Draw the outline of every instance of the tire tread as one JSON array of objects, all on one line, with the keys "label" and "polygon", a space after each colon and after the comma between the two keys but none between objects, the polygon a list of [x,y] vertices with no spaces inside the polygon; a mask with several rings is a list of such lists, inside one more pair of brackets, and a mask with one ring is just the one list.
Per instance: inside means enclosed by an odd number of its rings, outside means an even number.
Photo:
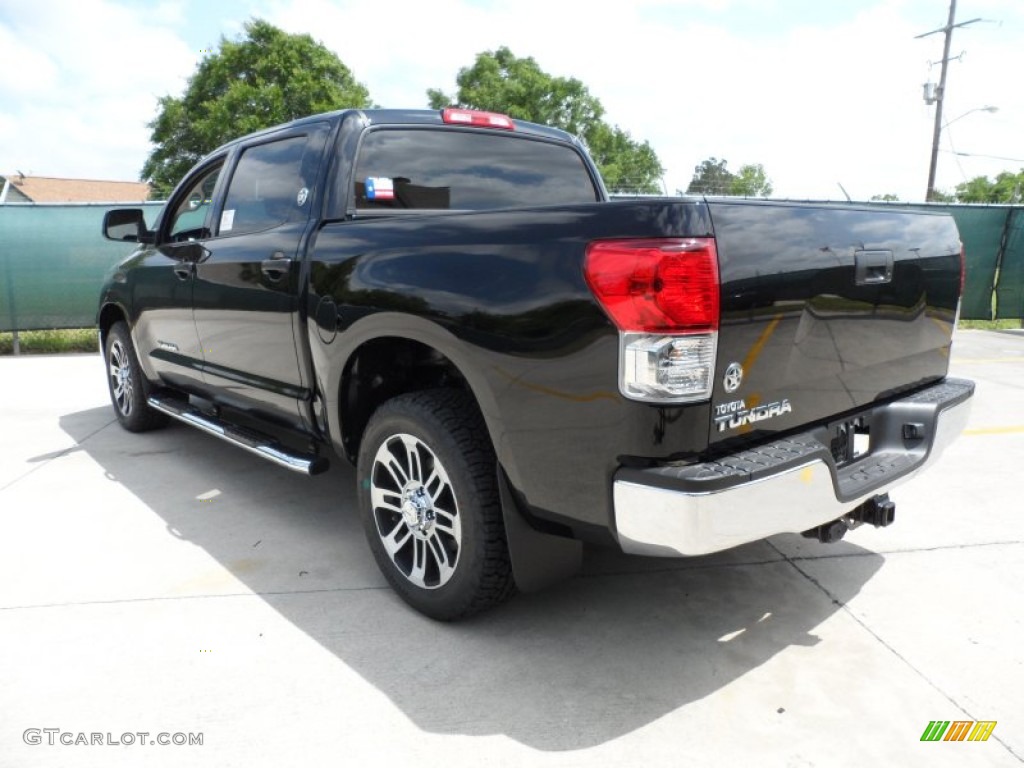
[{"label": "tire tread", "polygon": [[129,363],[133,380],[133,390],[136,398],[131,414],[126,418],[119,411],[111,393],[111,401],[118,420],[123,428],[132,432],[145,432],[161,428],[167,425],[170,419],[167,415],[153,409],[146,402],[151,387],[143,374],[127,324],[122,320],[114,323],[107,332],[104,348],[104,360],[105,372],[109,391],[110,385],[109,359],[111,339],[117,338],[121,340],[129,356]]},{"label": "tire tread", "polygon": [[[413,603],[414,607],[437,619],[450,621],[465,618],[500,604],[514,595],[516,591],[508,549],[498,488],[495,454],[482,416],[475,401],[469,393],[455,389],[430,389],[399,395],[380,406],[371,419],[365,434],[369,434],[377,423],[393,417],[405,418],[421,423],[433,423],[450,437],[482,502],[478,510],[481,534],[483,567],[471,594],[467,594],[456,606],[443,612],[430,612]],[[385,572],[394,586],[400,576]],[[403,588],[398,593],[409,601]]]}]

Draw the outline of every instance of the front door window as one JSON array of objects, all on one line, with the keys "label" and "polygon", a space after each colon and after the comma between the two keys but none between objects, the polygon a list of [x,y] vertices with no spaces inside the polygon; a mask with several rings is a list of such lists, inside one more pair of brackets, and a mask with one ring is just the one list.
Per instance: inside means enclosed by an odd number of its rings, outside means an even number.
[{"label": "front door window", "polygon": [[180,242],[189,240],[204,239],[211,236],[206,222],[212,203],[214,190],[222,166],[218,166],[202,174],[180,199],[175,207],[169,232],[169,239],[173,242]]}]

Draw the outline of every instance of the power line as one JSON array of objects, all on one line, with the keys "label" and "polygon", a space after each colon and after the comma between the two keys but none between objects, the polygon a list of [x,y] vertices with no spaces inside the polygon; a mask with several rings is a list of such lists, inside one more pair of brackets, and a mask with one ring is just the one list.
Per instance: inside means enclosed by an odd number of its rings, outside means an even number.
[{"label": "power line", "polygon": [[1024,163],[1024,158],[1017,158],[1002,156],[997,156],[985,154],[973,153],[957,151],[943,150],[943,152],[960,156],[993,159],[1014,162],[1020,162]]},{"label": "power line", "polygon": [[[914,39],[919,39],[941,32],[946,32],[951,29],[954,28],[966,26],[975,22],[984,21],[981,17],[949,26],[941,27],[932,31],[915,36]],[[952,20],[952,13],[951,18]]]}]

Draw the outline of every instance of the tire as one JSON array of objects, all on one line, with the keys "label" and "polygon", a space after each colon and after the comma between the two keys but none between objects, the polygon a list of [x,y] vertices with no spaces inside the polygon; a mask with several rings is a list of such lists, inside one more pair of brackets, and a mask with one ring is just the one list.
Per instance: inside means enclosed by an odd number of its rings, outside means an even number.
[{"label": "tire", "polygon": [[104,354],[109,392],[116,416],[122,427],[131,432],[141,432],[163,427],[168,423],[169,417],[149,407],[147,401],[150,387],[141,370],[127,325],[121,320],[112,325],[107,333]]},{"label": "tire", "polygon": [[381,570],[394,590],[413,608],[434,619],[448,621],[462,618],[502,603],[515,592],[497,485],[496,461],[484,422],[472,397],[460,390],[429,390],[399,396],[382,404],[370,419],[361,442],[356,475],[360,510],[368,543]]}]

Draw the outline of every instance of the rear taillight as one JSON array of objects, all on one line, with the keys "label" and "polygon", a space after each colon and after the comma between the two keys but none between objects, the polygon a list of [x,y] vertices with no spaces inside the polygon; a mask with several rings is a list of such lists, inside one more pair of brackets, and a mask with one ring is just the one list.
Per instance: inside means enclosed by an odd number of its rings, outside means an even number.
[{"label": "rear taillight", "polygon": [[476,127],[498,128],[508,130],[514,130],[514,125],[511,118],[503,114],[473,110],[454,108],[444,108],[442,112],[442,119],[444,123],[468,125]]},{"label": "rear taillight", "polygon": [[717,330],[719,317],[719,292],[717,258],[714,240],[710,238],[686,239],[610,240],[592,242],[587,248],[585,273],[589,286],[617,326],[623,331],[690,332]]},{"label": "rear taillight", "polygon": [[711,395],[719,322],[719,282],[717,252],[713,238],[666,238],[634,240],[605,240],[592,242],[586,250],[585,275],[590,290],[620,331],[620,389],[626,397],[651,402],[682,402],[707,399]]}]

